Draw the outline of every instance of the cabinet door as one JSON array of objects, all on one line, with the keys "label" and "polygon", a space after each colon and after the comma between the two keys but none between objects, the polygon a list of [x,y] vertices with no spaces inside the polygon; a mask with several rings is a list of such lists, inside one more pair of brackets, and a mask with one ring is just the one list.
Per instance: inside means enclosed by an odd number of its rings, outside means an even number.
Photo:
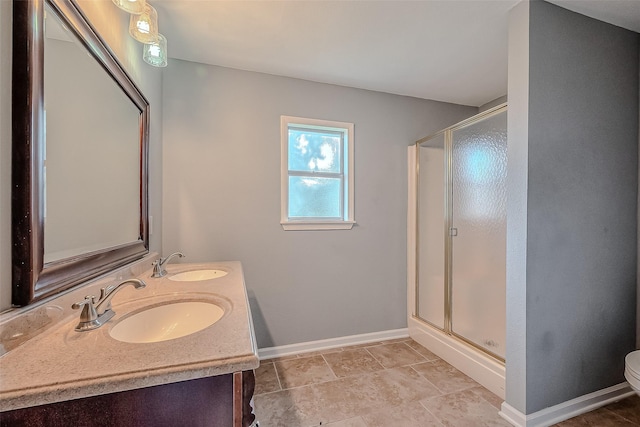
[{"label": "cabinet door", "polygon": [[176,426],[203,427],[233,427],[233,374],[222,375],[91,397],[5,412],[0,413],[0,426],[51,427],[65,427],[74,426],[99,427],[103,426],[114,427],[172,427]]}]

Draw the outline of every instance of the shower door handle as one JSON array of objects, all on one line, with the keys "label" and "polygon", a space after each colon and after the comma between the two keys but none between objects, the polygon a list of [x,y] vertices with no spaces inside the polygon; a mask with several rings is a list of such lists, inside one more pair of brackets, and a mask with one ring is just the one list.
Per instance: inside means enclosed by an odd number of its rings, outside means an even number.
[{"label": "shower door handle", "polygon": [[458,234],[458,229],[453,227],[449,229],[449,235],[453,237],[457,236]]}]

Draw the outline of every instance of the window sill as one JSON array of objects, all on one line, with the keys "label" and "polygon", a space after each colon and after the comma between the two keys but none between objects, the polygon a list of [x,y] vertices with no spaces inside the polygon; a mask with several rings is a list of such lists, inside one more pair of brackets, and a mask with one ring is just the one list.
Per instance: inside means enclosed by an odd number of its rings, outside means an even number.
[{"label": "window sill", "polygon": [[356,222],[354,221],[291,221],[289,222],[281,222],[282,227],[285,231],[304,230],[347,230],[351,229]]}]

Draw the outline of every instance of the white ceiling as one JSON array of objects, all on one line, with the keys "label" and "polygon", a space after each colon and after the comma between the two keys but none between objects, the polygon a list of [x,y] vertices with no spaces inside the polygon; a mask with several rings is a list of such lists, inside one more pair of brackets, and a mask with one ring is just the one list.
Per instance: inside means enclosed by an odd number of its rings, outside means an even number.
[{"label": "white ceiling", "polygon": [[582,14],[594,18],[640,33],[640,0],[547,0],[548,2],[553,3],[565,8]]},{"label": "white ceiling", "polygon": [[[319,0],[315,1],[167,0],[150,0],[158,11],[160,31],[168,38],[169,57],[197,62],[334,84],[475,106],[479,106],[505,94],[507,90],[507,13],[520,0],[493,0],[333,1]],[[551,0],[558,5],[640,32],[640,0]]]}]

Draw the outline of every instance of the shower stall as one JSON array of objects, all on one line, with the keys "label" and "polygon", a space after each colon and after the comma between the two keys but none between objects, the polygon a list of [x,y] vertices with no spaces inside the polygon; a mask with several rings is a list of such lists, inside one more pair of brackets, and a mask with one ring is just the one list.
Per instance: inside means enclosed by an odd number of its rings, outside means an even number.
[{"label": "shower stall", "polygon": [[409,334],[418,342],[498,395],[504,397],[505,320],[506,306],[506,177],[507,155],[507,108],[505,104],[484,112],[437,133],[419,140],[409,150],[409,197],[408,258]]}]

